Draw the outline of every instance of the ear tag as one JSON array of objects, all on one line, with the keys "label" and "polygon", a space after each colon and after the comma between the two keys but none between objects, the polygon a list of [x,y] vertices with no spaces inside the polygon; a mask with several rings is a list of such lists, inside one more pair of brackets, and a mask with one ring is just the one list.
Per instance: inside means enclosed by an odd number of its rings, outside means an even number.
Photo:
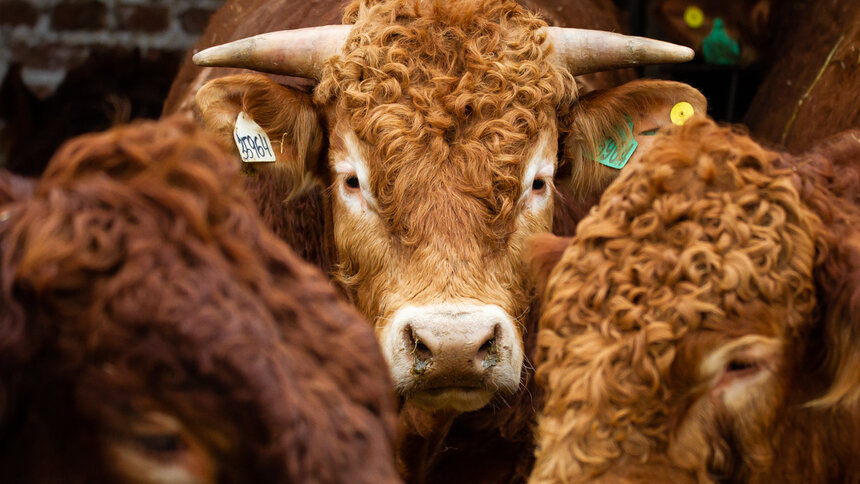
[{"label": "ear tag", "polygon": [[626,148],[624,152],[619,155],[618,148],[614,140],[610,138],[604,141],[598,154],[596,161],[608,167],[620,170],[625,166],[638,146],[638,143],[632,135],[633,125],[632,121],[628,119],[626,132],[620,132],[626,140]]},{"label": "ear tag", "polygon": [[263,129],[251,118],[245,112],[240,112],[235,124],[234,133],[234,139],[241,158],[243,162],[251,163],[258,162],[275,162],[276,158],[273,152],[269,138]]},{"label": "ear tag", "polygon": [[703,39],[702,48],[704,56],[706,62],[711,64],[732,65],[737,64],[740,58],[740,48],[738,42],[730,37],[724,27],[724,21],[720,18],[715,18],[712,31]]},{"label": "ear tag", "polygon": [[683,16],[685,22],[688,27],[695,29],[697,29],[703,25],[705,16],[703,10],[695,5],[689,5],[685,10]]},{"label": "ear tag", "polygon": [[672,123],[678,126],[684,125],[689,118],[692,117],[695,112],[693,106],[687,102],[679,102],[674,105],[670,113],[670,119]]}]

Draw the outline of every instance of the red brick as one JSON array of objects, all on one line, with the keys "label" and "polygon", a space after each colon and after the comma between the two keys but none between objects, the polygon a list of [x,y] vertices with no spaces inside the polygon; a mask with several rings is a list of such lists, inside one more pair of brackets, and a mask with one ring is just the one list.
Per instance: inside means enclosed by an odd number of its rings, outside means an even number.
[{"label": "red brick", "polygon": [[191,34],[200,34],[204,31],[209,19],[213,13],[212,10],[197,8],[191,8],[180,13],[180,21],[184,31]]},{"label": "red brick", "polygon": [[0,25],[27,25],[32,26],[37,22],[39,14],[38,10],[25,1],[17,0],[2,0],[0,3]]},{"label": "red brick", "polygon": [[51,16],[51,27],[55,30],[100,30],[106,27],[106,23],[107,7],[102,3],[98,1],[87,1],[89,0],[77,1],[71,0],[59,4],[54,7]]},{"label": "red brick", "polygon": [[121,5],[116,8],[117,23],[120,30],[148,32],[160,32],[168,29],[169,25],[169,12],[166,6],[128,5]]}]

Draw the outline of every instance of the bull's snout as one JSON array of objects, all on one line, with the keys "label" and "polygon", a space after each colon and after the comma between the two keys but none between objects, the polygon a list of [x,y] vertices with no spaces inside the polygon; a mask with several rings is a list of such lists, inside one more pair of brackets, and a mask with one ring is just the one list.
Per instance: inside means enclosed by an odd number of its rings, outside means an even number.
[{"label": "bull's snout", "polygon": [[471,411],[486,405],[496,392],[511,393],[518,388],[523,357],[520,335],[515,328],[512,319],[498,306],[484,305],[444,304],[429,306],[410,306],[400,309],[394,316],[383,337],[383,351],[390,366],[395,385],[399,393],[409,398],[417,405],[434,410],[452,409],[458,411]]},{"label": "bull's snout", "polygon": [[426,374],[432,368],[432,374],[439,375],[439,383],[451,386],[477,386],[486,370],[498,363],[498,342],[502,338],[500,324],[489,321],[479,321],[472,324],[441,324],[429,318],[423,318],[407,324],[403,332],[404,343],[412,349],[413,362],[412,373],[416,375]]}]

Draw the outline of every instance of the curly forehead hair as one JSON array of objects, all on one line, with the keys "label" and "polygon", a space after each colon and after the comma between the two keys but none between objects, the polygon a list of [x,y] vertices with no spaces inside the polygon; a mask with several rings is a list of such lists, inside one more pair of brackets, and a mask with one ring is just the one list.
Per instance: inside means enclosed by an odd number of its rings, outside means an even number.
[{"label": "curly forehead hair", "polygon": [[336,103],[360,138],[375,147],[379,159],[371,181],[383,214],[396,227],[403,223],[404,204],[413,203],[410,193],[418,179],[440,173],[460,184],[455,190],[481,200],[490,224],[507,222],[520,189],[519,178],[524,154],[541,132],[551,125],[556,108],[575,97],[573,77],[548,62],[549,47],[543,21],[510,0],[357,0],[347,7],[343,22],[354,24],[343,55],[330,60],[315,94],[317,103]]},{"label": "curly forehead hair", "polygon": [[[681,337],[695,330],[744,331],[732,326],[754,314],[769,314],[763,331],[782,336],[809,319],[815,304],[812,274],[817,242],[814,236],[821,220],[801,203],[790,169],[780,168],[776,154],[763,149],[746,136],[698,118],[658,138],[641,163],[626,170],[602,196],[599,208],[578,225],[577,235],[550,277],[539,340],[537,379],[549,392],[539,430],[539,441],[545,459],[537,465],[543,477],[559,475],[587,477],[598,473],[614,460],[624,455],[644,460],[652,452],[665,450],[668,423],[666,417],[671,389],[665,384]],[[771,307],[781,314],[766,313]]]}]

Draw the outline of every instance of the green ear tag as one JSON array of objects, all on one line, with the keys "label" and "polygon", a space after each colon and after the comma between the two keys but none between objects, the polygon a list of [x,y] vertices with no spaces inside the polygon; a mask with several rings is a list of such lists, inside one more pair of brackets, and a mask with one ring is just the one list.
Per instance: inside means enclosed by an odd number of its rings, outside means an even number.
[{"label": "green ear tag", "polygon": [[702,48],[704,56],[706,62],[711,64],[732,65],[737,64],[740,58],[739,47],[738,42],[730,37],[724,27],[724,22],[720,17],[714,20],[712,31],[703,40]]},{"label": "green ear tag", "polygon": [[627,139],[626,148],[624,152],[619,155],[617,146],[614,140],[610,138],[604,141],[601,147],[596,161],[606,166],[616,169],[620,169],[624,167],[636,150],[638,143],[632,135],[633,125],[632,121],[628,119],[626,132],[622,132],[623,137]]}]

